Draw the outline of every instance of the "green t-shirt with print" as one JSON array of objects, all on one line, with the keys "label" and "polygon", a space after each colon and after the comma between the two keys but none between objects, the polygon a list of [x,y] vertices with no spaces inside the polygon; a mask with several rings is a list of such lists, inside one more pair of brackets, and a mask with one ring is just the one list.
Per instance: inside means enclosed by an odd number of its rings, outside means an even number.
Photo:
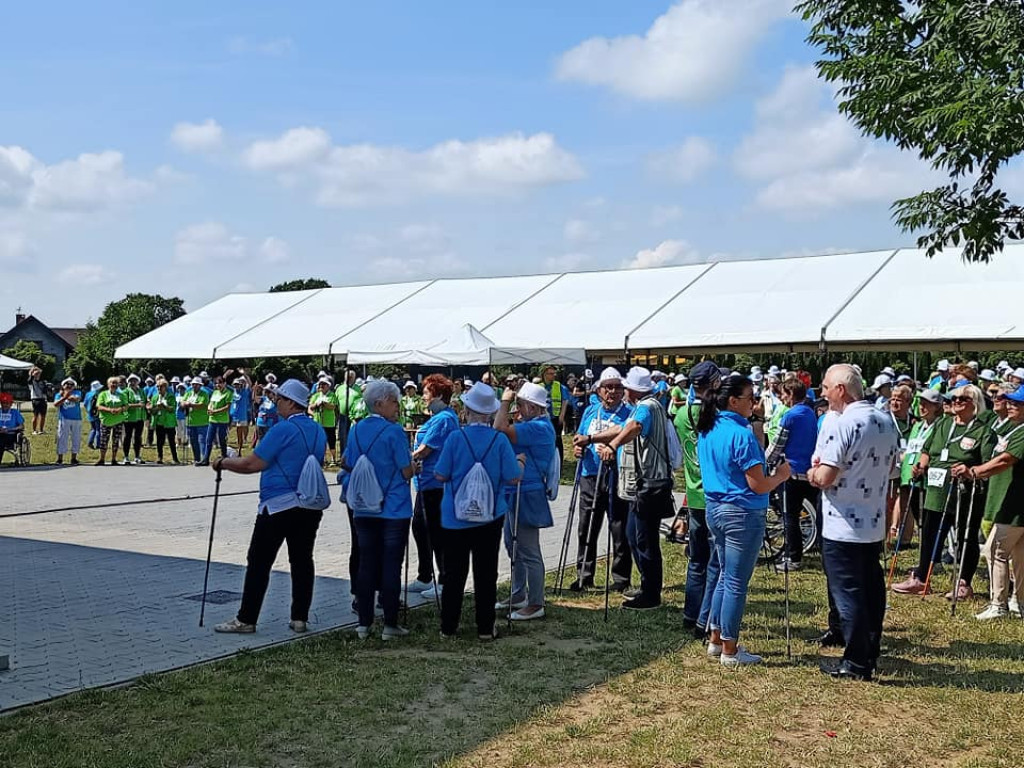
[{"label": "green t-shirt with print", "polygon": [[698,402],[680,408],[675,415],[674,424],[681,444],[686,491],[687,508],[702,510],[706,508],[706,502],[697,451],[697,433],[696,426],[701,406]]},{"label": "green t-shirt with print", "polygon": [[207,407],[208,423],[217,424],[228,424],[230,421],[230,406],[232,402],[234,394],[232,389],[226,387],[222,390],[216,388],[210,393]]},{"label": "green t-shirt with print", "polygon": [[176,400],[174,395],[169,390],[162,395],[156,391],[150,398],[151,413],[154,426],[172,428],[176,427]]},{"label": "green t-shirt with print", "polygon": [[1024,425],[1007,422],[1000,426],[1000,433],[992,447],[992,457],[1007,452],[1017,460],[1012,466],[989,478],[984,519],[993,523],[1024,527]]},{"label": "green t-shirt with print", "polygon": [[907,445],[904,451],[900,469],[900,486],[910,485],[913,481],[913,468],[917,461],[928,437],[937,420],[930,425],[920,420],[913,423],[907,436]]},{"label": "green t-shirt with print", "polygon": [[145,410],[142,390],[126,387],[122,392],[127,404],[124,421],[132,423],[142,421],[145,415]]},{"label": "green t-shirt with print", "polygon": [[350,420],[354,418],[353,413],[357,403],[361,400],[361,388],[357,385],[349,386],[343,383],[339,385],[335,388],[335,394],[338,405],[338,414],[347,416]]},{"label": "green t-shirt with print", "polygon": [[401,403],[402,420],[406,425],[413,424],[413,416],[423,414],[423,400],[417,395],[411,396],[402,396]]},{"label": "green t-shirt with print", "polygon": [[765,431],[770,443],[774,443],[778,436],[781,426],[782,417],[790,410],[790,406],[786,406],[780,402],[774,408]]},{"label": "green t-shirt with print", "polygon": [[337,426],[338,406],[335,392],[329,391],[325,393],[317,391],[310,397],[309,404],[313,411],[313,417],[315,422],[328,429],[332,429]]},{"label": "green t-shirt with print", "polygon": [[[983,455],[986,442],[986,435],[990,430],[989,425],[979,419],[974,419],[963,425],[956,424],[952,416],[945,415],[938,419],[928,436],[922,451],[929,456],[929,467],[925,474],[926,484],[926,492],[924,508],[933,511],[942,511],[945,504],[952,479],[948,471],[954,464],[962,463],[968,466],[972,466],[984,463]],[[941,474],[941,484],[936,476]],[[943,451],[947,452],[943,459]]]},{"label": "green t-shirt with print", "polygon": [[[108,390],[103,390],[97,397],[97,406],[109,408],[125,408],[127,404],[127,399],[122,392],[111,392]],[[122,424],[125,420],[125,412],[115,413],[98,410],[101,426],[110,427]]]},{"label": "green t-shirt with print", "polygon": [[210,396],[201,389],[199,391],[191,390],[187,392],[183,399],[183,403],[186,405],[196,406],[187,410],[186,425],[190,427],[201,427],[209,425],[209,416],[208,411]]}]

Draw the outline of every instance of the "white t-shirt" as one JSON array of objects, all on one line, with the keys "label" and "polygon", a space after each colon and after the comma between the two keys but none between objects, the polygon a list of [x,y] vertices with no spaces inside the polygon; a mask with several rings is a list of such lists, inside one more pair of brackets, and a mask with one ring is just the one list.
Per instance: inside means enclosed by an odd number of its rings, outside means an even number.
[{"label": "white t-shirt", "polygon": [[815,448],[814,459],[840,470],[836,483],[822,492],[823,537],[829,540],[856,543],[872,543],[882,541],[885,535],[888,485],[891,468],[899,452],[898,432],[891,416],[878,410],[870,403],[859,401],[847,405],[842,414],[830,411],[823,420]]}]

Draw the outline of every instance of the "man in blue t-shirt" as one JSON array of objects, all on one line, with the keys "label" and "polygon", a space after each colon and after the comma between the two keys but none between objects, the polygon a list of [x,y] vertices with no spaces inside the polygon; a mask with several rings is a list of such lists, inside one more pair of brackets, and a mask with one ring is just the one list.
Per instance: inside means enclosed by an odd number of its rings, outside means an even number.
[{"label": "man in blue t-shirt", "polygon": [[61,389],[54,399],[55,406],[58,412],[57,445],[57,453],[56,464],[63,464],[64,453],[71,451],[70,465],[79,465],[78,456],[81,444],[82,422],[81,405],[82,397],[81,393],[77,388],[77,384],[72,378],[66,378],[61,383]]},{"label": "man in blue t-shirt", "polygon": [[614,466],[613,462],[603,463],[599,457],[593,436],[606,431],[611,427],[622,427],[630,417],[632,410],[623,400],[624,392],[621,374],[610,366],[601,373],[596,394],[598,401],[590,405],[583,411],[574,440],[574,454],[581,464],[579,468],[579,522],[577,534],[577,580],[569,586],[574,592],[593,587],[602,522],[608,517],[613,543],[611,577],[613,588],[620,592],[629,589],[632,571],[632,557],[625,532],[629,503],[620,498],[611,484]]},{"label": "man in blue t-shirt", "polygon": [[215,626],[215,631],[229,633],[254,633],[268,584],[271,570],[282,543],[287,541],[292,582],[291,629],[296,632],[306,632],[315,578],[313,550],[323,510],[302,507],[297,493],[299,480],[308,457],[312,456],[318,465],[322,464],[326,448],[326,438],[321,427],[307,415],[309,392],[304,384],[292,378],[277,388],[277,410],[283,420],[267,432],[253,453],[243,457],[221,457],[210,464],[219,475],[222,470],[244,474],[261,473],[257,516],[249,548],[241,605],[235,618]]},{"label": "man in blue t-shirt", "polygon": [[806,402],[807,387],[799,379],[792,377],[782,382],[780,397],[782,402],[788,409],[780,420],[780,428],[785,429],[788,436],[784,451],[791,470],[791,476],[782,487],[783,513],[787,549],[775,568],[781,572],[800,569],[804,545],[800,523],[802,508],[809,503],[811,510],[816,510],[820,492],[808,482],[807,477],[817,438],[817,418],[813,410]]}]

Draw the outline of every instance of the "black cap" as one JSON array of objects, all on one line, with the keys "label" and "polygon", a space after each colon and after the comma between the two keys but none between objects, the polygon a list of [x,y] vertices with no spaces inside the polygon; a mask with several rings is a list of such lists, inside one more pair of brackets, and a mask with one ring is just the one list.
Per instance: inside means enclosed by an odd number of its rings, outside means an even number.
[{"label": "black cap", "polygon": [[713,361],[707,360],[699,363],[690,370],[689,379],[695,388],[700,389],[705,389],[723,376],[719,368]]}]

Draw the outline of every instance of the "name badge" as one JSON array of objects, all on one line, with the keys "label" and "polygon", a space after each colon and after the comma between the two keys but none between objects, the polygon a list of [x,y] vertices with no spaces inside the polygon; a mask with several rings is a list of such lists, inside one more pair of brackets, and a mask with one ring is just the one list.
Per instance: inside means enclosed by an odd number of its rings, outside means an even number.
[{"label": "name badge", "polygon": [[977,440],[973,438],[963,437],[960,441],[960,446],[962,450],[968,451],[973,450],[977,444]]},{"label": "name badge", "polygon": [[928,468],[927,475],[927,485],[930,487],[944,487],[948,469]]},{"label": "name badge", "polygon": [[940,451],[940,461],[949,461],[949,450],[945,448]]},{"label": "name badge", "polygon": [[997,441],[995,448],[995,455],[997,455],[1006,452],[1008,448],[1009,440],[1007,437],[1000,437]]},{"label": "name badge", "polygon": [[921,453],[924,443],[924,438],[916,437],[909,441],[907,446],[907,450],[912,453]]},{"label": "name badge", "polygon": [[908,442],[905,438],[901,438],[900,441],[900,449],[904,451],[906,451],[908,447]]}]

